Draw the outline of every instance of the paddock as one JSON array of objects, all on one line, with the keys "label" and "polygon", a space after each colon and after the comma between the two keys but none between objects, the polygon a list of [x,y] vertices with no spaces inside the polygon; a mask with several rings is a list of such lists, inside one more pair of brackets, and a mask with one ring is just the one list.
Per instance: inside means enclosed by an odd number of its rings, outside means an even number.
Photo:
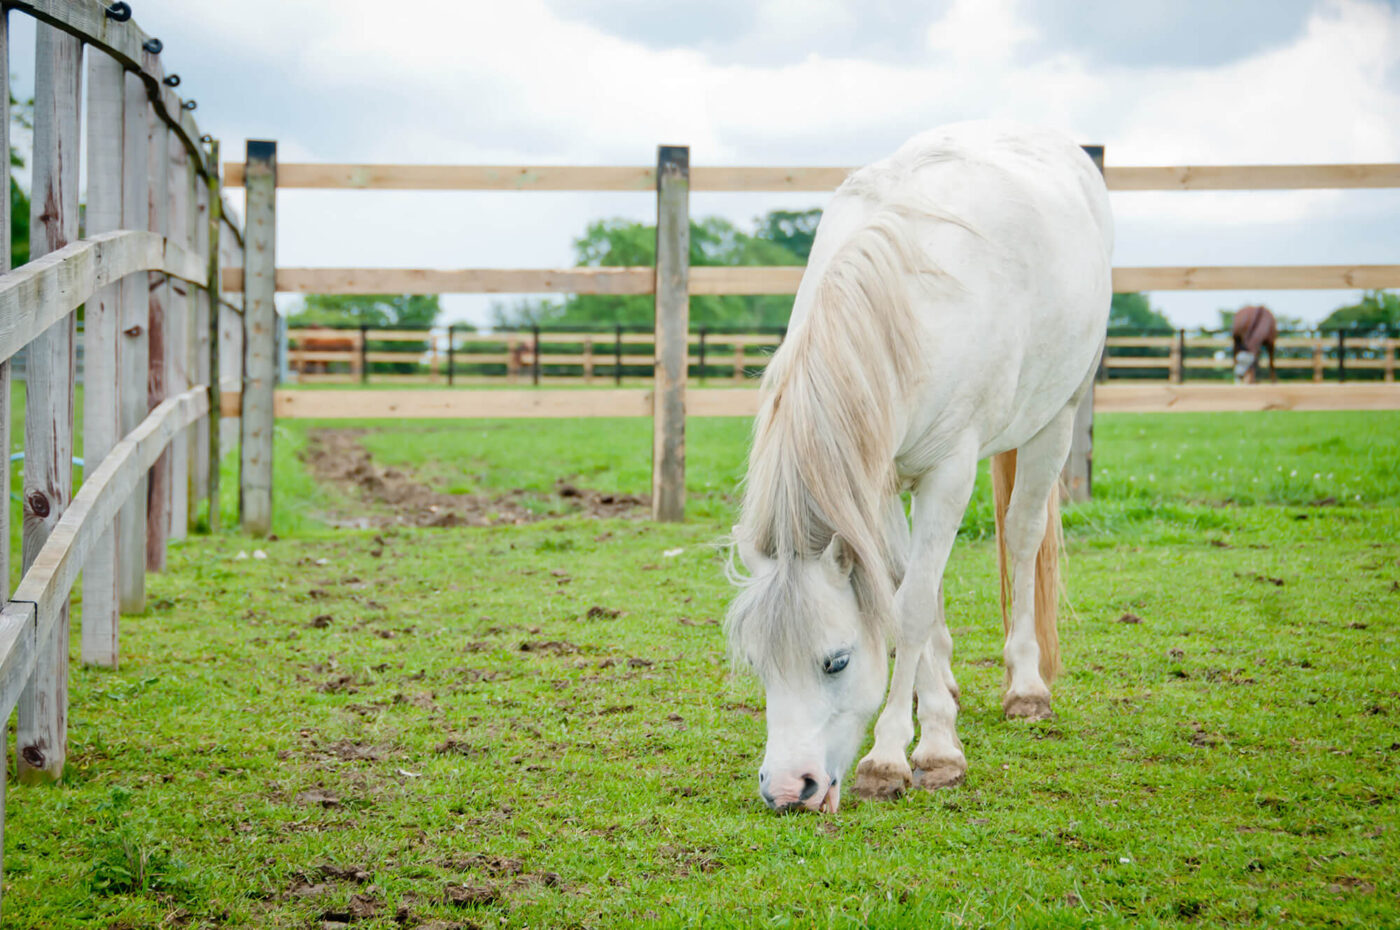
[{"label": "paddock", "polygon": [[[849,803],[838,818],[770,817],[750,784],[764,725],[761,689],[730,667],[718,627],[729,593],[720,541],[731,527],[757,393],[752,385],[781,334],[692,331],[687,305],[696,294],[793,294],[800,267],[690,268],[685,241],[692,191],[832,191],[850,168],[692,165],[687,146],[658,146],[655,166],[278,164],[275,141],[249,142],[243,161],[221,162],[219,141],[202,133],[159,40],[136,25],[129,4],[78,0],[3,0],[0,46],[9,61],[11,13],[37,20],[31,262],[0,272],[0,438],[23,435],[22,520],[0,524],[2,563],[20,569],[0,613],[0,705],[17,722],[0,783],[6,925],[419,927],[751,923],[878,924],[1395,922],[1397,884],[1394,654],[1400,601],[1400,402],[1394,338],[1307,337],[1290,346],[1303,379],[1242,387],[1190,377],[1219,367],[1213,336],[1113,336],[1068,467],[1066,671],[1054,720],[1016,725],[996,712],[1000,652],[990,499],[982,476],[947,579],[966,740],[979,749],[965,785],[885,803]],[[279,189],[514,191],[520,196],[625,190],[656,199],[657,265],[643,268],[294,268],[276,260]],[[627,293],[655,297],[655,327],[647,333],[305,333],[295,351],[300,365],[346,365],[349,384],[278,385],[278,293]],[[1400,164],[1122,167],[1090,145],[1112,191],[1299,190],[1400,188]],[[1116,268],[1120,290],[1398,287],[1400,265]],[[424,342],[422,384],[368,385],[372,340]],[[502,379],[457,382],[458,353],[505,367]],[[86,206],[79,211],[77,152],[85,158]],[[11,383],[18,352],[28,353],[23,389]],[[246,190],[242,221],[224,193]],[[75,372],[81,307],[84,379]],[[1132,367],[1161,377],[1119,380]]]}]

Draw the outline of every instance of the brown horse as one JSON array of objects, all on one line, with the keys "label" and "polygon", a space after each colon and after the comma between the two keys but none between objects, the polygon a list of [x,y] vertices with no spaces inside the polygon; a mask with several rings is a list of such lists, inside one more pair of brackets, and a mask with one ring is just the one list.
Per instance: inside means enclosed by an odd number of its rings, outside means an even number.
[{"label": "brown horse", "polygon": [[1258,365],[1261,349],[1267,349],[1269,356],[1270,377],[1275,384],[1278,380],[1274,362],[1275,348],[1278,331],[1275,317],[1267,307],[1260,305],[1242,307],[1234,316],[1232,328],[1234,372],[1236,382],[1253,383],[1257,381]]}]

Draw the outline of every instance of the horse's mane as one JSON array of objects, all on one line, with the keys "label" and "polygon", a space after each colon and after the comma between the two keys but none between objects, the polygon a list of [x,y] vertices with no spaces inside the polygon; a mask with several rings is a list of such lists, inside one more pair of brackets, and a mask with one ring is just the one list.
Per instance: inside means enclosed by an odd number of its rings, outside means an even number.
[{"label": "horse's mane", "polygon": [[836,534],[840,536],[853,563],[852,582],[863,621],[883,634],[892,615],[895,558],[885,528],[885,507],[898,489],[893,460],[899,438],[901,407],[919,373],[920,345],[910,292],[930,270],[915,248],[910,208],[883,206],[835,252],[823,272],[807,317],[773,356],[762,380],[763,401],[756,419],[739,527],[740,544],[775,562],[774,570],[750,579],[732,575],[741,588],[729,611],[728,626],[735,650],[751,657],[770,656],[780,668],[809,636],[797,578],[800,561],[819,557]]}]

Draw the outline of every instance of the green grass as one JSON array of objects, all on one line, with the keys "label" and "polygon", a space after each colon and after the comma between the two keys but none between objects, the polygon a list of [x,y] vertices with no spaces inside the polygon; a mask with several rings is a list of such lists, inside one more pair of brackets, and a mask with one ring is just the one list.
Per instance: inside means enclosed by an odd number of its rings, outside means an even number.
[{"label": "green grass", "polygon": [[[69,770],[58,786],[10,786],[5,835],[5,919],[7,927],[304,926],[362,914],[355,926],[1219,926],[1385,926],[1400,923],[1397,658],[1400,644],[1400,414],[1103,415],[1096,425],[1096,502],[1069,510],[1064,676],[1056,686],[1056,720],[1009,724],[998,713],[1000,633],[986,489],[980,486],[946,577],[969,771],[965,786],[884,804],[848,804],[836,818],[769,815],[753,791],[763,740],[761,689],[728,668],[719,626],[728,594],[713,541],[730,526],[748,427],[740,420],[694,420],[687,440],[692,521],[679,527],[561,516],[523,527],[333,533],[315,518],[340,492],[316,486],[294,459],[313,423],[278,426],[277,542],[255,543],[230,533],[173,546],[169,573],[151,577],[149,612],[124,620],[120,671],[73,669]],[[650,469],[647,421],[385,423],[365,440],[381,462],[415,469],[441,489],[548,491],[559,476],[589,487],[644,493]]]}]

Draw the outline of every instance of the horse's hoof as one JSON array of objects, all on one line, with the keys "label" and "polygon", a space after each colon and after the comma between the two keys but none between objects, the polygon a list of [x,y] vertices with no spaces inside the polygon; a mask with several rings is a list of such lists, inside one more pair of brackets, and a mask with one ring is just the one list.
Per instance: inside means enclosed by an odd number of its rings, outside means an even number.
[{"label": "horse's hoof", "polygon": [[966,758],[938,759],[915,763],[915,780],[919,787],[927,791],[956,786],[963,783],[966,772]]},{"label": "horse's hoof", "polygon": [[858,764],[854,789],[856,796],[865,800],[891,800],[899,797],[913,784],[912,774],[908,769],[907,765],[902,768],[893,765],[880,763],[867,759]]},{"label": "horse's hoof", "polygon": [[1043,720],[1052,718],[1054,714],[1048,697],[1036,695],[1022,696],[1006,695],[1003,700],[1003,708],[1005,717],[1009,719]]}]

